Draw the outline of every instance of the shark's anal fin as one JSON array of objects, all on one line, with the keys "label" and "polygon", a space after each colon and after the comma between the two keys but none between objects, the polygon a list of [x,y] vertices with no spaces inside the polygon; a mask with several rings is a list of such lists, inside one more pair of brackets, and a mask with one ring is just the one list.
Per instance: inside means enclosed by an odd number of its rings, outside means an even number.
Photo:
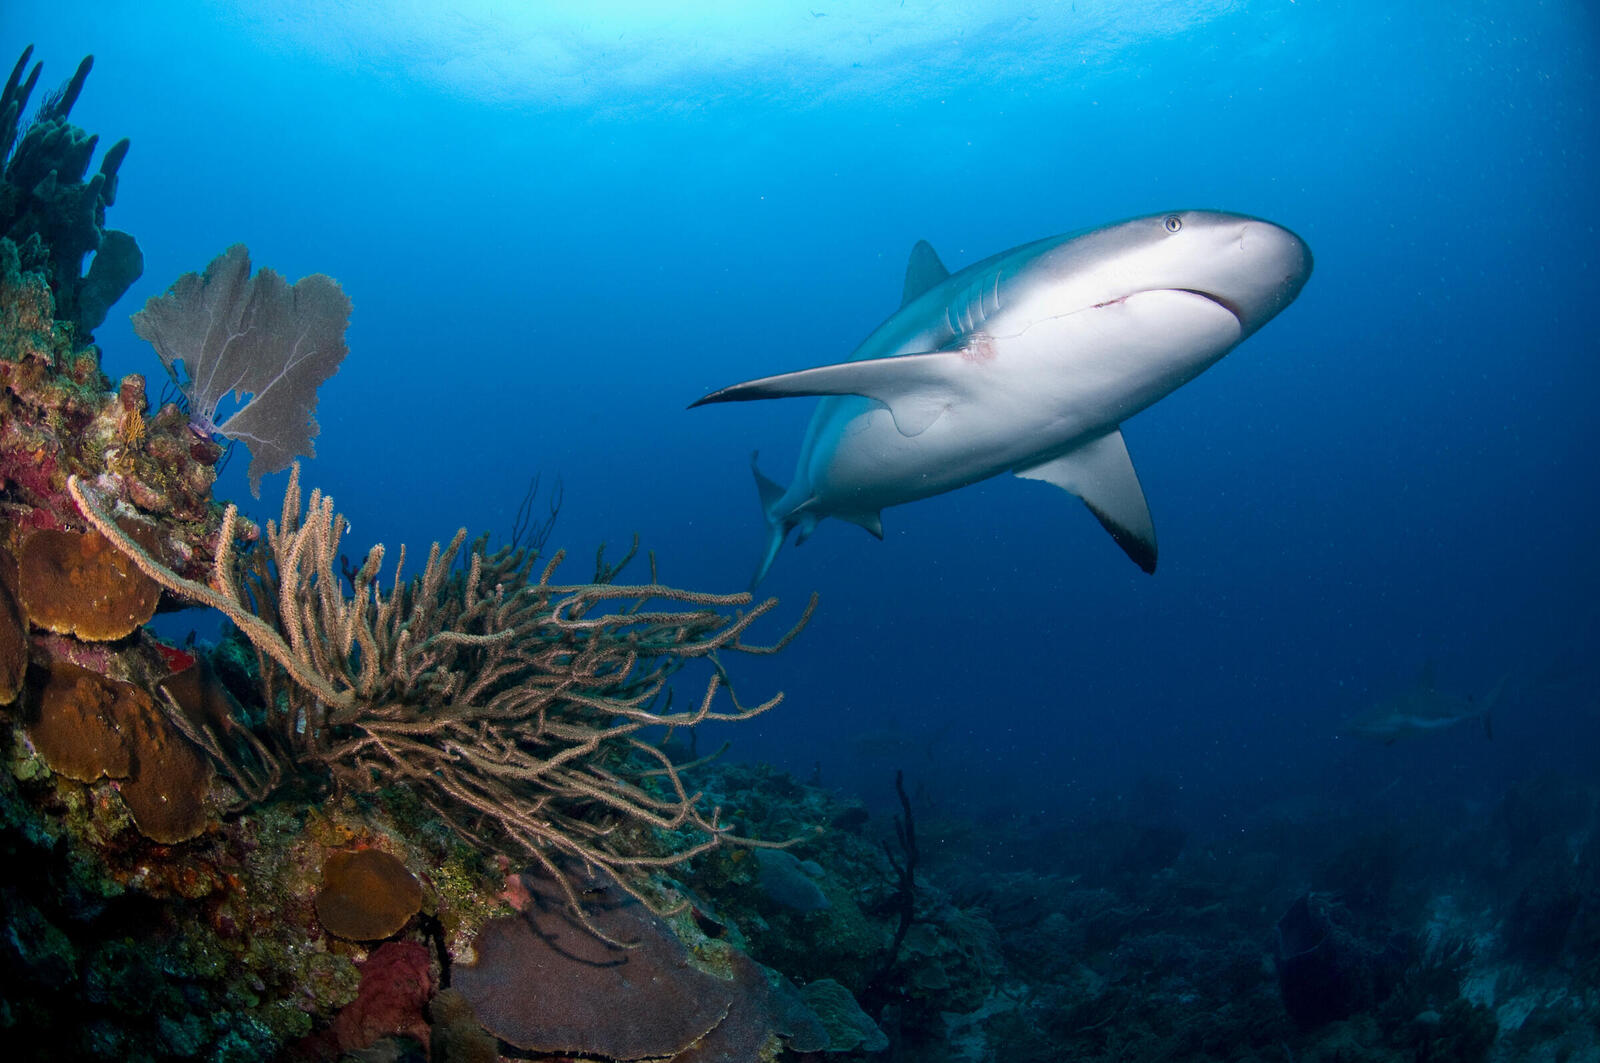
[{"label": "shark's anal fin", "polygon": [[919,240],[914,246],[910,254],[905,275],[901,308],[906,307],[927,292],[949,278],[950,274],[931,245],[925,240]]},{"label": "shark's anal fin", "polygon": [[965,350],[944,350],[833,364],[749,381],[712,392],[691,404],[691,408],[713,403],[789,397],[856,395],[879,402],[888,409],[900,434],[911,437],[921,434],[963,395],[962,373],[972,371],[973,362]]},{"label": "shark's anal fin", "polygon": [[1156,538],[1147,503],[1120,430],[1114,430],[1047,462],[1016,470],[1016,476],[1051,483],[1079,497],[1132,560],[1147,574],[1155,571],[1157,559]]}]

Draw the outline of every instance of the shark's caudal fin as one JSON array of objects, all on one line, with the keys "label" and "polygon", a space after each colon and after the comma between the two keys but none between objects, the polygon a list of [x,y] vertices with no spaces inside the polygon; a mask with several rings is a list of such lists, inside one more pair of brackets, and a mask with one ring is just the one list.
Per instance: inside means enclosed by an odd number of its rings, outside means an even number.
[{"label": "shark's caudal fin", "polygon": [[[751,454],[751,468],[757,487],[764,516],[769,526],[769,534],[764,555],[750,584],[751,590],[763,580],[791,530],[798,529],[795,541],[797,546],[805,542],[818,525],[819,517],[803,505],[799,509],[780,514],[779,509],[787,492],[785,488],[764,475],[758,467],[759,451]],[[838,518],[860,526],[881,540],[883,533],[880,511],[855,514],[832,514]]]},{"label": "shark's caudal fin", "polygon": [[764,555],[750,583],[751,590],[763,580],[783,543],[791,526],[789,522],[774,517],[776,506],[785,493],[785,489],[762,473],[758,466],[759,451],[751,453],[751,469],[756,482],[763,514],[769,525],[769,535]]}]

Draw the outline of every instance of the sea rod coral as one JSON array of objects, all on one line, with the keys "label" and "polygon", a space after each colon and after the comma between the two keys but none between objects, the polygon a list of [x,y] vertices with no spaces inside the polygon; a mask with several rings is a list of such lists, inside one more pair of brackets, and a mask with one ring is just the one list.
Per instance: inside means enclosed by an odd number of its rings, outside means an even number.
[{"label": "sea rod coral", "polygon": [[[751,606],[750,594],[704,594],[658,584],[615,584],[616,567],[598,560],[595,580],[575,585],[552,582],[563,555],[557,552],[534,578],[537,553],[516,547],[486,553],[486,538],[472,544],[465,565],[457,566],[465,529],[446,546],[435,543],[421,575],[402,583],[403,548],[388,593],[378,585],[385,549],[374,546],[345,589],[338,546],[346,524],[329,497],[313,490],[302,514],[298,465],[293,467],[279,522],[267,522],[266,547],[241,558],[234,550],[237,509],[227,508],[209,586],[183,578],[160,563],[116,522],[97,490],[74,476],[68,488],[85,517],[146,573],[175,595],[222,610],[260,653],[270,727],[258,735],[241,725],[231,735],[170,712],[253,800],[263,797],[287,777],[320,771],[338,785],[366,791],[385,781],[403,782],[461,836],[524,852],[561,885],[572,908],[582,910],[568,872],[579,865],[602,869],[647,905],[641,882],[654,869],[674,866],[725,842],[772,845],[736,836],[683,785],[680,768],[640,731],[754,717],[778,704],[782,694],[756,705],[714,710],[718,691],[728,686],[721,651],[767,654],[781,650],[810,617],[815,598],[795,625],[772,646],[744,641],[752,624],[777,606],[776,598]],[[697,708],[674,710],[666,681],[695,658],[707,660],[713,672]]]}]

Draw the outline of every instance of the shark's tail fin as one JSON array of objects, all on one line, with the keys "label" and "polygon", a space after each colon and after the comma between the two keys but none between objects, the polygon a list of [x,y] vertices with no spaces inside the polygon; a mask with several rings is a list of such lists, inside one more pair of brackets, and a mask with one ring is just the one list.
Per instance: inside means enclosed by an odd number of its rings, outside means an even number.
[{"label": "shark's tail fin", "polygon": [[775,517],[777,505],[785,493],[784,488],[764,475],[760,470],[757,463],[759,452],[753,452],[751,456],[751,468],[758,489],[763,515],[769,524],[769,537],[764,555],[749,585],[752,590],[763,580],[793,525],[791,521]]}]

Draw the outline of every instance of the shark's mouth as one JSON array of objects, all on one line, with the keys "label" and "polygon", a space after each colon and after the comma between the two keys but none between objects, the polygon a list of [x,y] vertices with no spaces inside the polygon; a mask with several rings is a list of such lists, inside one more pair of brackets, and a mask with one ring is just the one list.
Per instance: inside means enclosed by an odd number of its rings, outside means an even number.
[{"label": "shark's mouth", "polygon": [[1229,299],[1214,293],[1192,288],[1152,288],[1140,290],[1095,304],[1091,309],[1099,309],[1124,303],[1134,296],[1159,292],[1179,292],[1199,297],[1222,308],[1235,318],[1243,327],[1244,317],[1240,307]]},{"label": "shark's mouth", "polygon": [[1242,326],[1244,322],[1244,316],[1239,306],[1226,298],[1217,294],[1197,289],[1181,288],[1175,290],[1198,296],[1216,304],[1226,310],[1238,320]]}]

